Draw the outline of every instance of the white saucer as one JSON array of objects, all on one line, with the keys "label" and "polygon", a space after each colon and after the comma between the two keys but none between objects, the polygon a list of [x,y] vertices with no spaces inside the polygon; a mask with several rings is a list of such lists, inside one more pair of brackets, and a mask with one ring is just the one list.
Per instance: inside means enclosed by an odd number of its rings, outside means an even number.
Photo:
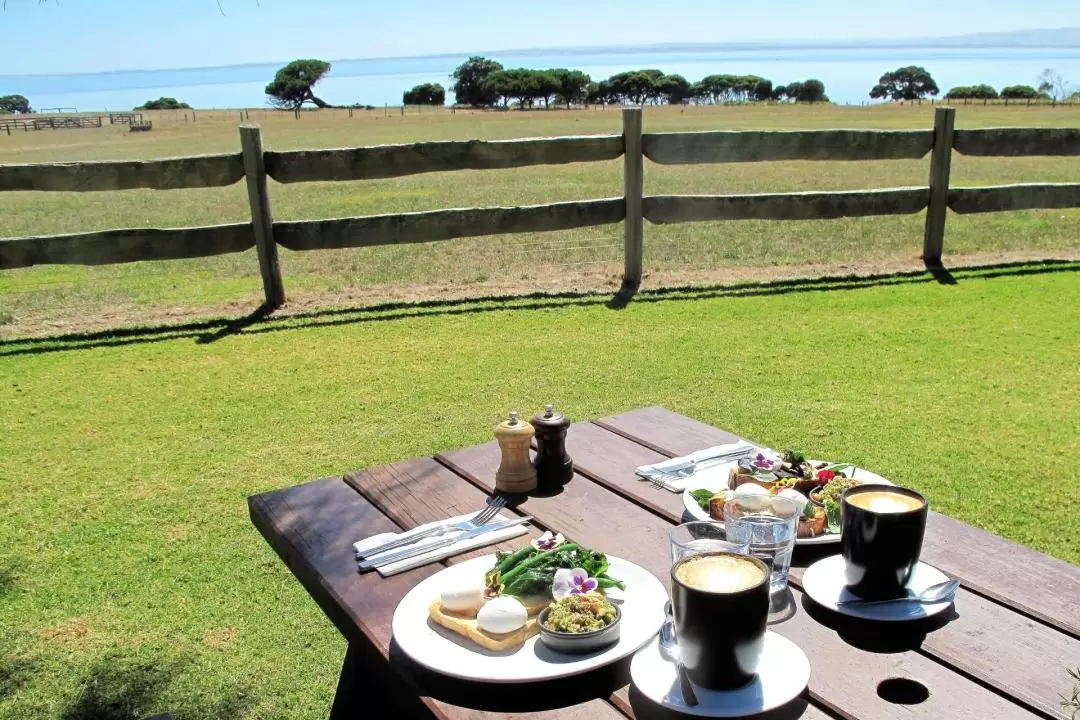
[{"label": "white saucer", "polygon": [[[802,583],[804,592],[813,600],[824,607],[841,614],[862,619],[882,621],[904,621],[924,619],[945,611],[953,603],[947,602],[924,604],[912,602],[902,602],[878,605],[860,606],[837,605],[837,601],[854,599],[858,597],[848,591],[845,586],[844,561],[842,555],[834,555],[815,562],[804,572]],[[934,567],[920,561],[917,565],[908,584],[908,589],[914,593],[920,592],[932,585],[948,581],[949,577]]]},{"label": "white saucer", "polygon": [[810,676],[810,663],[806,655],[794,642],[772,631],[767,631],[758,674],[752,682],[742,688],[730,691],[717,691],[694,687],[699,704],[695,706],[687,705],[683,699],[675,665],[660,653],[658,637],[654,639],[634,655],[630,669],[633,682],[646,697],[665,708],[681,713],[704,717],[737,717],[762,713],[782,706],[798,697],[808,683]]}]

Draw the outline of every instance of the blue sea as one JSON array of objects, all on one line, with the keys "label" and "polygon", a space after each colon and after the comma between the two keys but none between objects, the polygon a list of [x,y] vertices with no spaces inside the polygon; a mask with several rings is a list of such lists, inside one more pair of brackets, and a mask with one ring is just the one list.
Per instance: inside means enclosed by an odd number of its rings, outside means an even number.
[{"label": "blue sea", "polygon": [[[950,86],[987,83],[999,88],[1013,84],[1036,84],[1036,76],[1047,67],[1080,84],[1080,48],[983,47],[961,48],[925,47],[828,47],[754,46],[735,49],[640,48],[522,51],[484,53],[508,67],[546,68],[563,67],[585,70],[595,81],[629,69],[657,68],[667,73],[680,73],[692,82],[713,73],[758,74],[781,84],[813,77],[824,81],[829,97],[836,103],[857,104],[869,102],[868,92],[882,73],[910,63],[925,66],[945,93]],[[198,108],[254,108],[266,106],[263,88],[283,62],[240,66],[59,75],[0,76],[0,94],[17,93],[28,97],[35,108],[76,108],[81,111],[126,110],[158,96],[173,96]],[[402,91],[419,83],[438,82],[449,88],[449,74],[468,56],[442,56],[334,61],[330,75],[318,86],[317,94],[331,104],[400,105]]]}]

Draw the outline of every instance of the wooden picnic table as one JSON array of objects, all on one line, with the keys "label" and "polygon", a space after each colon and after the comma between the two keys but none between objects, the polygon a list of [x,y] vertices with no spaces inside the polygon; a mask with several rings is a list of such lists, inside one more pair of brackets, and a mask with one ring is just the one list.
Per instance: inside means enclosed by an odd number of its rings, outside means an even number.
[{"label": "wooden picnic table", "polygon": [[[801,591],[802,570],[815,560],[839,551],[839,545],[797,549],[791,576],[791,603],[770,628],[796,642],[809,655],[813,675],[802,697],[769,717],[823,719],[832,718],[1064,718],[1059,696],[1072,690],[1065,668],[1080,664],[1080,568],[931,511],[921,558],[962,582],[954,609],[941,618],[894,625],[849,620],[814,605]],[[412,663],[391,640],[391,619],[398,603],[410,588],[448,565],[523,543],[523,537],[386,578],[357,572],[351,543],[378,532],[399,532],[424,523],[478,510],[492,490],[500,450],[492,443],[350,473],[248,498],[251,520],[349,643],[330,717],[544,718],[611,720],[668,716],[629,685],[628,661],[573,678],[523,688],[471,683],[440,677]],[[669,555],[667,531],[683,519],[681,495],[654,488],[635,477],[634,468],[737,439],[734,435],[658,406],[571,426],[567,441],[577,474],[557,495],[531,496],[513,511],[534,516],[533,537],[545,529],[563,533],[582,544],[636,562],[668,585]]]}]

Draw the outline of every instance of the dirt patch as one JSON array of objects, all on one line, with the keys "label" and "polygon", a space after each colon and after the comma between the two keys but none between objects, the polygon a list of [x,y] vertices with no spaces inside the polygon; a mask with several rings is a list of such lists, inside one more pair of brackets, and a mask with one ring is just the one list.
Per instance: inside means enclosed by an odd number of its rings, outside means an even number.
[{"label": "dirt patch", "polygon": [[91,644],[90,631],[85,622],[78,618],[73,618],[61,624],[40,631],[40,636],[48,643],[71,649],[83,648]]},{"label": "dirt patch", "polygon": [[[621,274],[611,268],[567,274],[564,269],[552,268],[550,274],[532,274],[527,281],[496,280],[474,283],[371,285],[351,287],[335,292],[313,291],[289,293],[288,304],[274,312],[274,317],[285,317],[333,308],[357,308],[384,303],[433,301],[460,301],[496,297],[500,298],[537,293],[615,293],[621,284]],[[15,318],[13,322],[0,326],[0,339],[11,340],[137,327],[166,326],[216,318],[242,318],[258,311],[258,300],[230,302],[208,306],[135,307],[129,306],[104,308],[92,313],[60,318]],[[922,259],[914,255],[866,262],[768,267],[737,267],[703,270],[684,269],[649,271],[644,274],[642,291],[693,285],[719,285],[731,283],[762,282],[840,276],[855,278],[876,275],[926,271]],[[946,259],[948,269],[956,269],[1045,260],[1080,261],[1080,249],[1051,254],[1025,251],[971,254]]]},{"label": "dirt patch", "polygon": [[206,646],[216,649],[224,649],[232,646],[235,644],[238,633],[237,629],[232,627],[225,627],[208,631],[204,636],[203,641]]}]

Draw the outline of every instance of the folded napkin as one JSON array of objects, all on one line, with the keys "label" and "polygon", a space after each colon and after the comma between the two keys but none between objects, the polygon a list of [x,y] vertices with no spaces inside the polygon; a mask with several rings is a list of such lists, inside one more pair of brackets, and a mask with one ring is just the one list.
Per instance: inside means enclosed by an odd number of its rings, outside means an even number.
[{"label": "folded napkin", "polygon": [[[742,451],[746,457],[758,451],[758,447],[744,441],[712,447],[681,457],[673,458],[656,464],[637,467],[636,474],[647,480],[658,480],[663,488],[676,493],[680,493],[690,486],[716,480],[726,484],[730,468],[737,464],[739,458],[723,459],[711,459],[718,455]],[[673,470],[686,467],[692,461],[697,461],[699,467],[685,479],[667,474]]]},{"label": "folded napkin", "polygon": [[[481,547],[513,538],[526,533],[526,525],[519,525],[490,532],[380,567],[375,568],[384,578]],[[401,535],[393,533],[381,533],[354,543],[353,547],[357,554],[369,548],[394,540]],[[435,526],[467,520],[476,514],[471,513],[419,526],[410,532]],[[452,537],[451,533],[418,540],[416,544],[400,548],[396,550],[419,547]],[[499,513],[489,523],[511,520],[516,517]]]}]

